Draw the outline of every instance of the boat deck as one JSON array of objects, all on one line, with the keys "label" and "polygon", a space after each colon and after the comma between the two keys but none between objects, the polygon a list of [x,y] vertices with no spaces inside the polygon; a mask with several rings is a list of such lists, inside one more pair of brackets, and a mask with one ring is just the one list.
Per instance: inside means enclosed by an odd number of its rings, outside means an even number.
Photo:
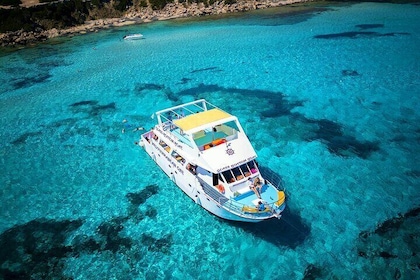
[{"label": "boat deck", "polygon": [[[267,185],[263,185],[261,193],[261,199],[268,203],[269,204],[275,203],[278,199],[277,190],[274,188]],[[254,201],[258,201],[258,200],[254,192],[250,189],[249,192],[244,193],[234,198],[234,200],[242,204],[247,205],[255,205]]]},{"label": "boat deck", "polygon": [[207,133],[203,136],[199,138],[195,139],[194,139],[198,147],[199,146],[203,146],[212,142],[213,141],[224,138],[229,135],[223,132],[210,132],[212,133]]}]

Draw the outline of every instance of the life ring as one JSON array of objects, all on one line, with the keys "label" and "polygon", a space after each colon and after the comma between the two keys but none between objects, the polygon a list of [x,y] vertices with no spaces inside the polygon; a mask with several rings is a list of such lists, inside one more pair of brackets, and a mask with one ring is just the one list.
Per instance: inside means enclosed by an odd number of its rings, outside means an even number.
[{"label": "life ring", "polygon": [[218,185],[217,186],[218,191],[222,193],[223,194],[225,194],[225,189],[223,185],[220,184]]}]

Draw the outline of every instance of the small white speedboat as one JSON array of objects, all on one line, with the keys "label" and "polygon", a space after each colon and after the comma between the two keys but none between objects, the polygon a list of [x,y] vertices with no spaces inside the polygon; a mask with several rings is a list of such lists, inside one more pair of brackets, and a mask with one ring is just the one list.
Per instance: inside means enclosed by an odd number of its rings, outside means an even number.
[{"label": "small white speedboat", "polygon": [[137,40],[142,39],[145,37],[141,34],[139,33],[137,34],[129,34],[124,36],[123,39],[126,40]]}]

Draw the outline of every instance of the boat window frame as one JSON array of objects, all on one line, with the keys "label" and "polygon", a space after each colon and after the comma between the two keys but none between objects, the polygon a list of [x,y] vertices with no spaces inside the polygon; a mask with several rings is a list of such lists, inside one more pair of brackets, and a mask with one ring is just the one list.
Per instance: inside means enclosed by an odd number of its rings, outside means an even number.
[{"label": "boat window frame", "polygon": [[187,161],[180,155],[179,154],[177,151],[173,150],[171,154],[171,155],[176,161],[182,165]]},{"label": "boat window frame", "polygon": [[[248,163],[245,163],[239,166],[239,168],[240,168],[242,172],[245,177],[250,177],[251,175],[251,171],[249,167]],[[243,167],[247,168],[246,169],[246,171],[243,170]]]},{"label": "boat window frame", "polygon": [[166,142],[161,139],[159,142],[159,144],[168,154],[172,149]]},{"label": "boat window frame", "polygon": [[222,176],[222,173],[218,173],[219,180],[223,182],[224,183],[226,183],[224,176]]},{"label": "boat window frame", "polygon": [[197,165],[195,165],[191,163],[187,163],[185,167],[191,174],[196,175],[197,175]]},{"label": "boat window frame", "polygon": [[[230,169],[227,170],[223,171],[222,170],[222,174],[225,179],[226,182],[228,183],[232,183],[236,182],[236,179],[234,175]],[[230,174],[230,178],[227,178],[227,176],[225,176],[225,172],[226,173]]]},{"label": "boat window frame", "polygon": [[[230,169],[236,180],[237,181],[239,181],[244,178],[244,175],[239,167],[240,166],[237,166],[235,167],[231,169]],[[239,171],[239,175],[238,173],[237,171]]]},{"label": "boat window frame", "polygon": [[[259,172],[258,166],[255,160],[252,160],[248,162],[247,163],[251,172],[251,176],[253,174],[255,174]],[[250,165],[251,162],[253,166]],[[253,171],[254,170],[256,171]]]}]

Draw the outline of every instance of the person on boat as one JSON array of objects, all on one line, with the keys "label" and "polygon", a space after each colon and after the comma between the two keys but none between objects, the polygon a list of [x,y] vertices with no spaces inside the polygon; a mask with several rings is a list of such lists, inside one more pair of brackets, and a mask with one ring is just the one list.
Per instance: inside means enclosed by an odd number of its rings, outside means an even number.
[{"label": "person on boat", "polygon": [[186,167],[188,171],[189,171],[193,174],[196,175],[196,166],[192,164],[188,163]]},{"label": "person on boat", "polygon": [[261,199],[261,194],[262,184],[259,178],[260,177],[256,177],[253,182],[253,183],[250,187],[250,189],[252,189],[258,198]]},{"label": "person on boat", "polygon": [[263,202],[262,204],[262,201],[258,201],[258,206],[257,207],[258,211],[264,211],[266,208]]}]

